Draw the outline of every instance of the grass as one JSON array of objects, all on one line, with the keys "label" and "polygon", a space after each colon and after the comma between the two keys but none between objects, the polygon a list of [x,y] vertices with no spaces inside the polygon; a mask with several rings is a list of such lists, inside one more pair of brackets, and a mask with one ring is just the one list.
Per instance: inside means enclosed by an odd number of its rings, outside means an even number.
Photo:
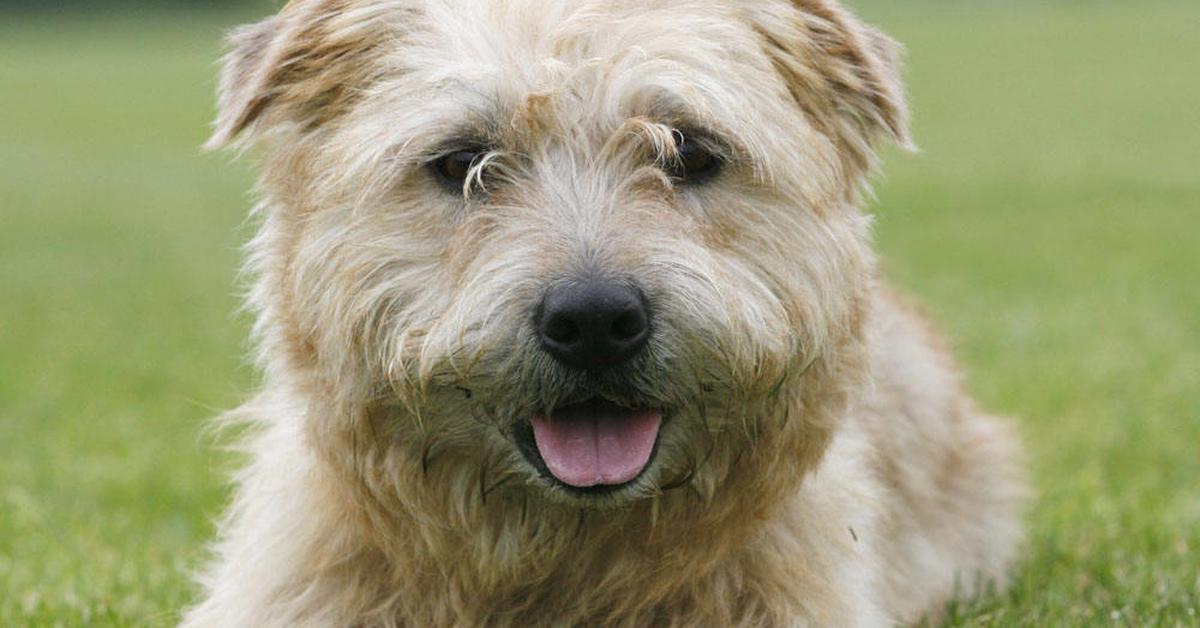
[{"label": "grass", "polygon": [[[1200,9],[1190,2],[961,2],[860,0],[861,11],[907,44],[919,155],[888,154],[887,173],[877,184],[878,239],[891,277],[920,296],[954,339],[974,390],[987,407],[1020,418],[1039,496],[1029,516],[1030,542],[1010,591],[951,609],[957,625],[1200,625],[1200,177],[1200,80]],[[198,152],[208,122],[220,30],[237,16],[123,16],[83,19],[0,18],[0,454],[0,625],[171,625],[192,593],[186,575],[200,558],[223,500],[226,459],[201,433],[204,418],[238,403],[253,387],[254,373],[243,364],[247,324],[232,293],[250,177],[246,167]]]}]

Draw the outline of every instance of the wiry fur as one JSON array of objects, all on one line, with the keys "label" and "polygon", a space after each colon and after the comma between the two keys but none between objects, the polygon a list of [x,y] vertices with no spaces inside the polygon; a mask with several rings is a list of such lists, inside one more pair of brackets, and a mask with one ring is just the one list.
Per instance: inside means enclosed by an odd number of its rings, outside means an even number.
[{"label": "wiry fur", "polygon": [[[1016,441],[1007,424],[978,412],[964,392],[948,355],[917,314],[881,285],[869,244],[869,219],[855,207],[879,138],[909,142],[895,44],[828,0],[553,1],[543,0],[293,0],[275,17],[236,33],[226,65],[214,146],[236,140],[262,153],[261,230],[249,248],[264,390],[231,417],[254,426],[244,444],[249,457],[204,582],[204,600],[185,615],[185,626],[674,625],[877,625],[935,615],[947,600],[1003,581],[1021,535],[1016,515],[1023,490]],[[534,414],[593,395],[667,413],[655,460],[634,485],[605,497],[579,498],[546,481],[516,450],[511,429]],[[591,374],[563,369],[538,347],[529,316],[548,286],[592,273],[638,284],[652,305],[655,333],[647,349],[621,370]],[[728,163],[717,180],[689,188],[666,176],[679,129],[699,137]],[[460,195],[439,185],[424,163],[466,141],[488,148]]]}]

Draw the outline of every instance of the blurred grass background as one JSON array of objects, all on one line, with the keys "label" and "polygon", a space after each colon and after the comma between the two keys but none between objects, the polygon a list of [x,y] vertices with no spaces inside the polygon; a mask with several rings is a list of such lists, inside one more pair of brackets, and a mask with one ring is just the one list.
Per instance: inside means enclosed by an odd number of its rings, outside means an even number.
[{"label": "blurred grass background", "polygon": [[[921,298],[953,338],[974,390],[986,406],[1020,419],[1039,496],[1029,518],[1030,544],[1011,590],[952,610],[951,623],[963,625],[1200,625],[1200,142],[1200,5],[1193,0],[1118,2],[859,0],[850,3],[906,44],[919,155],[890,152],[877,188],[878,239],[891,277]],[[248,166],[197,150],[206,133],[222,30],[274,10],[269,2],[141,3],[117,11],[0,0],[0,625],[171,625],[193,593],[188,580],[223,502],[227,459],[201,431],[206,418],[247,396],[256,378],[244,362],[248,320],[238,313],[234,284],[252,178]]]}]

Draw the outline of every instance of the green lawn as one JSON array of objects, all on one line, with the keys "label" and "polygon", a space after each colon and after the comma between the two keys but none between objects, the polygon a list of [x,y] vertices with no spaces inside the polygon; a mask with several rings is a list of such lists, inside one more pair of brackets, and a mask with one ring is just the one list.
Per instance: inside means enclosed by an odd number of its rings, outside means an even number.
[{"label": "green lawn", "polygon": [[[861,11],[907,44],[919,155],[888,152],[887,174],[877,181],[878,238],[891,276],[921,297],[954,339],[973,388],[988,407],[1020,418],[1039,496],[1030,516],[1030,544],[1011,591],[954,611],[959,624],[1200,625],[1200,6],[1193,1],[1082,2],[859,0]],[[197,564],[226,494],[222,481],[230,460],[201,429],[207,416],[234,405],[252,389],[255,375],[244,363],[248,318],[238,313],[234,285],[250,177],[247,167],[197,150],[206,132],[220,31],[239,17],[158,16],[38,20],[0,15],[0,625],[166,625],[192,595],[186,572]]]}]

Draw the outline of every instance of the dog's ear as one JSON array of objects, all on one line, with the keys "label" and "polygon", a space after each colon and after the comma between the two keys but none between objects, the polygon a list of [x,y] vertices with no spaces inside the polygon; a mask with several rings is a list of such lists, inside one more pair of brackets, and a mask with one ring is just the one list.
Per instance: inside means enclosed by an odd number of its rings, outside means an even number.
[{"label": "dog's ear", "polygon": [[906,148],[913,148],[908,129],[909,114],[900,75],[901,46],[841,7],[835,0],[790,0],[790,7],[796,11],[774,10],[768,6],[753,13],[755,28],[763,39],[764,47],[797,103],[822,131],[832,139],[859,172],[870,167],[878,139],[887,138]]},{"label": "dog's ear", "polygon": [[224,146],[256,120],[262,113],[270,99],[268,68],[276,63],[280,52],[277,45],[281,17],[275,16],[258,23],[241,27],[232,32],[228,39],[230,51],[224,59],[218,90],[218,111],[213,133],[205,148],[214,149]]},{"label": "dog's ear", "polygon": [[292,0],[275,16],[258,23],[236,29],[229,38],[230,51],[225,58],[219,86],[218,111],[213,134],[205,146],[210,149],[224,147],[240,135],[249,140],[276,120],[288,119],[310,127],[328,120],[347,108],[376,67],[367,57],[386,40],[382,16],[361,12],[346,12],[342,0]]}]

